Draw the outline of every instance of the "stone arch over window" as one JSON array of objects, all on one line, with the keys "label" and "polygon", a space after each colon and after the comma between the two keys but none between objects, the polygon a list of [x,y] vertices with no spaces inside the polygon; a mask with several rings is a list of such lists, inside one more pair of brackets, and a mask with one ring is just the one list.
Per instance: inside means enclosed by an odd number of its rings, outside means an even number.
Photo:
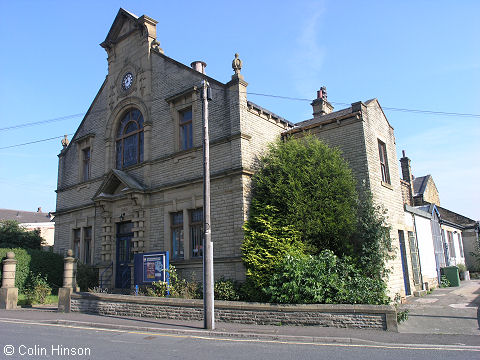
[{"label": "stone arch over window", "polygon": [[122,116],[118,124],[115,139],[115,167],[118,169],[122,169],[129,166],[143,162],[144,156],[144,117],[140,110],[134,108],[130,108]]}]

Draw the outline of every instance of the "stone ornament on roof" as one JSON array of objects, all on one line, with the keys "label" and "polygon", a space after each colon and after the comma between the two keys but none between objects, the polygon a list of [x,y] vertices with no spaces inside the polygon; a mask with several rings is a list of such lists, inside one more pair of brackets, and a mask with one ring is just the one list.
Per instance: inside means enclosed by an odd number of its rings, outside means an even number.
[{"label": "stone ornament on roof", "polygon": [[239,57],[239,54],[237,53],[236,52],[234,60],[232,62],[232,68],[235,74],[231,77],[234,78],[243,78],[241,74],[240,73],[242,66],[242,61]]},{"label": "stone ornament on roof", "polygon": [[64,150],[69,144],[68,136],[66,135],[64,135],[64,137],[61,141],[61,143],[63,147]]}]

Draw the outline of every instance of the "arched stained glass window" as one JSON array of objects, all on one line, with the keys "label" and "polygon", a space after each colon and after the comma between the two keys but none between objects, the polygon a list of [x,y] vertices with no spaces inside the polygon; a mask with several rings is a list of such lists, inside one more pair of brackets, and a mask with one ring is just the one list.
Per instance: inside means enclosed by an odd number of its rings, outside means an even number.
[{"label": "arched stained glass window", "polygon": [[116,138],[116,168],[120,169],[139,163],[143,161],[143,139],[144,135],[143,130],[143,116],[139,110],[135,109],[129,111],[122,119],[119,125]]}]

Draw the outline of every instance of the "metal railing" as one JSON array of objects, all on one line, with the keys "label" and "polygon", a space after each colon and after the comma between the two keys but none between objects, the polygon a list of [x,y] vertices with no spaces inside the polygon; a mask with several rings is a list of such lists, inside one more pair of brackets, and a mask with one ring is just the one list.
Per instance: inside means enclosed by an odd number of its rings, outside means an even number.
[{"label": "metal railing", "polygon": [[[105,268],[102,272],[100,276],[100,288],[104,288],[104,286],[105,282],[109,282],[111,280],[113,273],[113,260],[110,265]],[[107,272],[110,268],[111,270],[111,271],[108,277],[104,280],[104,277]]]},{"label": "metal railing", "polygon": [[122,280],[122,288],[124,289],[128,287],[129,289],[130,287],[131,278],[130,267],[127,266],[123,271],[121,276]]}]

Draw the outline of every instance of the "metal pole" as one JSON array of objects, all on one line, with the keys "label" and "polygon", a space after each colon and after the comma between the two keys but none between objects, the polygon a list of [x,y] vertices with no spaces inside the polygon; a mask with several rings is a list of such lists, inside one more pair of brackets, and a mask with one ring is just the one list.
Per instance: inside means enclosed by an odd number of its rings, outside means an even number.
[{"label": "metal pole", "polygon": [[215,328],[214,319],[214,303],[213,248],[213,244],[211,240],[210,211],[210,181],[209,158],[209,142],[208,119],[208,102],[207,93],[208,83],[205,79],[202,83],[203,117],[203,144],[204,166],[204,173],[203,222],[204,235],[203,258],[203,283],[204,305],[204,328],[212,330]]}]

